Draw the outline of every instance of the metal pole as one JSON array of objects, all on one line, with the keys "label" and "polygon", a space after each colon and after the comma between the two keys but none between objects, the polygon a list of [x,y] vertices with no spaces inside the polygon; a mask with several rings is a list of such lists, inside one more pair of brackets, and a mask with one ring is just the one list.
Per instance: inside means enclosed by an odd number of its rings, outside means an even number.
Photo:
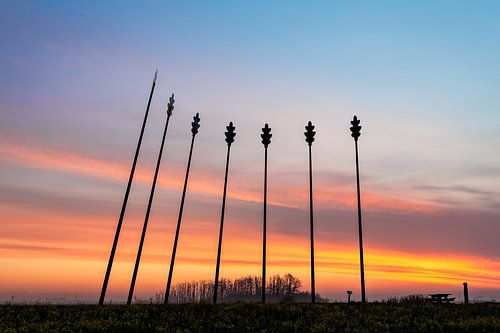
[{"label": "metal pole", "polygon": [[270,140],[272,136],[271,129],[266,122],[264,128],[262,128],[263,134],[261,134],[262,142],[265,148],[265,154],[264,177],[264,198],[263,221],[263,251],[262,274],[262,293],[261,297],[262,303],[265,303],[266,295],[266,242],[267,234],[266,236],[267,224],[267,172],[268,150],[268,145],[270,144]]},{"label": "metal pole", "polygon": [[264,197],[263,220],[263,251],[262,274],[262,284],[261,297],[262,303],[265,303],[266,293],[266,255],[267,225],[267,162],[268,150],[265,146],[265,156],[264,179]]},{"label": "metal pole", "polygon": [[359,168],[358,153],[358,144],[356,139],[355,143],[356,157],[356,168],[357,190],[358,212],[358,226],[359,236],[360,258],[360,262],[361,284],[362,302],[365,303],[366,301],[365,285],[364,266],[363,246],[362,227],[361,205],[360,192]]},{"label": "metal pole", "polygon": [[192,131],[192,137],[185,178],[183,190],[181,200],[176,231],[170,265],[168,279],[165,293],[164,304],[168,304],[172,278],[175,260],[177,246],[181,223],[187,186],[189,174],[194,143],[195,137],[198,132],[200,119],[198,112],[193,118],[191,133]]},{"label": "metal pole", "polygon": [[362,227],[361,200],[360,195],[359,165],[358,152],[358,139],[360,135],[361,126],[358,126],[360,122],[355,115],[351,124],[354,125],[350,128],[355,142],[356,169],[357,195],[358,222],[359,243],[360,253],[360,266],[361,282],[361,286],[362,302],[365,303],[366,301],[365,287],[364,266],[363,250]]},{"label": "metal pole", "polygon": [[167,116],[164,130],[160,148],[157,162],[152,185],[150,194],[146,213],[137,255],[130,287],[128,296],[127,301],[127,305],[130,305],[131,303],[134,291],[136,279],[140,262],[144,241],[151,209],[156,185],[158,175],[161,163],[161,160],[166,136],[170,117],[171,117],[174,106],[174,96],[173,93],[169,100],[167,108]]},{"label": "metal pole", "polygon": [[223,228],[225,212],[226,195],[227,191],[227,185],[229,165],[230,151],[231,145],[234,141],[235,134],[234,132],[235,128],[231,121],[227,127],[226,126],[227,132],[225,132],[227,147],[227,152],[225,172],[224,184],[222,205],[221,212],[221,220],[220,224],[219,237],[217,258],[215,278],[214,282],[214,286],[213,303],[216,304],[217,302],[218,293],[219,271],[220,265],[221,249],[223,232]]},{"label": "metal pole", "polygon": [[313,217],[313,202],[312,179],[312,162],[311,145],[309,145],[309,169],[310,191],[310,235],[311,257],[311,294],[312,292],[311,299],[311,303],[315,303],[315,282],[314,259],[314,240]]},{"label": "metal pole", "polygon": [[312,168],[312,144],[315,140],[314,137],[316,133],[313,126],[311,121],[309,121],[307,126],[305,127],[306,131],[304,134],[306,137],[306,142],[308,143],[309,161],[309,185],[310,219],[310,241],[311,269],[311,302],[315,304],[315,295],[316,297],[315,288],[315,282],[314,259],[314,235],[313,220],[314,222],[313,213],[313,191]]},{"label": "metal pole", "polygon": [[127,186],[125,193],[119,218],[108,263],[103,283],[99,300],[99,305],[103,305],[106,294],[107,288],[112,267],[117,245],[128,200],[128,198],[132,182],[139,153],[146,124],[150,108],[152,98],[156,84],[157,74],[158,71],[156,71],[154,77],[147,106],[136,150]]}]

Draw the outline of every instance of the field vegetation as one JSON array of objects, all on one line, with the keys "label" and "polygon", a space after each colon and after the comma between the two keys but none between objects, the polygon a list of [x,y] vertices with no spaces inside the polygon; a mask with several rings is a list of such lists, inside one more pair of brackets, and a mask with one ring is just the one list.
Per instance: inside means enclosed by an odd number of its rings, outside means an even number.
[{"label": "field vegetation", "polygon": [[452,304],[437,305],[421,302],[419,303],[370,303],[366,304],[354,303],[349,304],[333,303],[308,304],[304,303],[279,303],[262,305],[257,303],[205,304],[184,304],[162,305],[153,304],[115,305],[0,305],[0,332],[237,332],[500,332],[500,303]]},{"label": "field vegetation", "polygon": [[500,303],[450,304],[430,304],[424,295],[411,295],[400,298],[390,298],[378,303],[333,303],[317,294],[317,304],[310,304],[310,294],[301,290],[301,281],[288,273],[284,276],[273,275],[266,284],[269,304],[258,304],[262,284],[258,277],[249,276],[231,280],[222,278],[219,298],[223,304],[212,305],[213,281],[208,280],[179,283],[172,288],[172,304],[163,305],[163,293],[158,293],[155,297],[145,300],[136,300],[130,307],[123,304],[92,305],[10,304],[0,305],[0,332],[190,332],[500,332]]}]

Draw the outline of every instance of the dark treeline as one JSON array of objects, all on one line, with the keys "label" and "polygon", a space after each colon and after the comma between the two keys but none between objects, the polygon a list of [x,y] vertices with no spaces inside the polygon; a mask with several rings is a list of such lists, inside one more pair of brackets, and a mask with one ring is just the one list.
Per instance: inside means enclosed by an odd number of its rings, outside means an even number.
[{"label": "dark treeline", "polygon": [[[220,301],[225,302],[248,301],[259,301],[262,289],[262,280],[260,277],[248,275],[240,278],[232,279],[222,278],[219,282],[218,297]],[[270,301],[283,302],[305,301],[310,298],[309,293],[301,291],[302,284],[299,279],[290,274],[283,275],[285,276],[275,275],[270,277],[267,282],[266,287],[266,293]],[[172,287],[170,298],[171,303],[191,303],[210,302],[213,296],[214,286],[214,281],[210,280],[199,280],[179,283]],[[163,294],[158,294],[157,299],[158,303],[163,297]]]}]

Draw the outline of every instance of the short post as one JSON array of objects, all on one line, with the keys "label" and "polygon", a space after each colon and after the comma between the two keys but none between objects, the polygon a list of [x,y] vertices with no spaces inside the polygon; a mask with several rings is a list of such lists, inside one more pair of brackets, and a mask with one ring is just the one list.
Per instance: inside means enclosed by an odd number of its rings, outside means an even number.
[{"label": "short post", "polygon": [[351,299],[352,291],[350,290],[347,291],[348,299],[348,303],[350,303]]},{"label": "short post", "polygon": [[469,283],[465,282],[463,283],[464,289],[464,303],[467,304],[469,303],[468,285],[468,284]]}]

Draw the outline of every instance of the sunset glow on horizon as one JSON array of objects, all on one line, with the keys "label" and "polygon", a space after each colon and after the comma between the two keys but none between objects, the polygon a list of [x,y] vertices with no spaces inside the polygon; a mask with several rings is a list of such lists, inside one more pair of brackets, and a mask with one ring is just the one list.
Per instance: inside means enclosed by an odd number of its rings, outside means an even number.
[{"label": "sunset glow on horizon", "polygon": [[237,128],[231,153],[220,277],[260,276],[262,257],[263,148],[260,139],[261,128],[269,122],[273,136],[269,146],[268,275],[291,273],[302,281],[304,291],[310,288],[307,144],[304,140],[304,127],[310,119],[318,131],[313,146],[316,291],[326,297],[345,302],[347,290],[353,290],[355,301],[360,299],[354,146],[348,127],[355,113],[363,126],[359,140],[367,296],[370,301],[417,293],[448,292],[459,298],[463,282],[468,282],[472,300],[500,300],[500,128],[499,67],[500,46],[492,41],[500,32],[500,24],[492,13],[500,8],[496,2],[481,9],[461,1],[427,2],[419,8],[394,2],[362,5],[342,3],[303,4],[282,2],[278,4],[217,2],[213,4],[145,3],[139,9],[131,3],[68,3],[59,5],[45,2],[7,3],[0,13],[0,34],[4,48],[0,54],[0,280],[0,300],[73,299],[97,303],[154,71],[160,70],[106,299],[120,302],[126,299],[160,142],[168,96],[175,92],[176,103],[169,129],[135,292],[137,298],[148,299],[165,288],[189,147],[191,117],[199,111],[202,125],[196,139],[173,282],[214,279],[225,158],[224,127],[232,120]]}]

